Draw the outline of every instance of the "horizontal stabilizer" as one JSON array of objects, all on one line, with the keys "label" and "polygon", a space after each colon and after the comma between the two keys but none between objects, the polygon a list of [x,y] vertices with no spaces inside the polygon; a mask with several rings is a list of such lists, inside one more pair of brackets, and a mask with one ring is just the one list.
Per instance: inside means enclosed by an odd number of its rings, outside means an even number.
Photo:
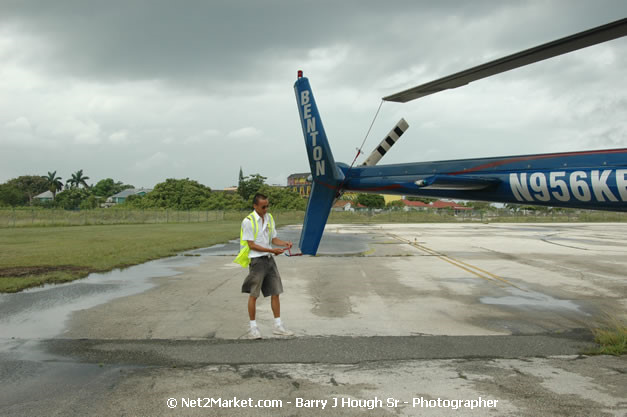
[{"label": "horizontal stabilizer", "polygon": [[314,255],[316,254],[329,215],[336,196],[336,190],[331,187],[327,187],[317,182],[313,182],[311,191],[303,224],[299,246],[303,254]]},{"label": "horizontal stabilizer", "polygon": [[415,182],[416,185],[423,189],[436,190],[482,190],[498,186],[501,180],[494,178],[486,178],[470,176],[454,175],[435,175]]}]

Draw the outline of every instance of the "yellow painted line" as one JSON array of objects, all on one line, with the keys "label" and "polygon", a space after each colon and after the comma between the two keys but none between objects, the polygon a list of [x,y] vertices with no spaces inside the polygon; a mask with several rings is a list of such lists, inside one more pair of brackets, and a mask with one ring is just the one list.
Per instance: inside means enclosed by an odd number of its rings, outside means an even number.
[{"label": "yellow painted line", "polygon": [[[495,284],[494,280],[496,280],[522,290],[522,289],[507,280],[473,265],[467,263],[456,259],[427,247],[413,242],[395,235],[389,234],[394,238],[404,242],[422,251],[435,256],[451,264],[476,276],[489,281]],[[488,276],[481,275],[483,274]]]},{"label": "yellow painted line", "polygon": [[364,251],[362,256],[370,255],[374,253],[375,253],[376,250],[373,248],[369,250],[368,249],[365,253]]},{"label": "yellow painted line", "polygon": [[442,254],[436,252],[428,248],[415,244],[411,242],[406,242],[410,245],[429,254],[437,257],[444,261],[445,261],[455,266],[476,276],[494,284],[498,286],[498,282],[495,282],[495,280],[490,278],[470,269],[463,266],[454,259]]},{"label": "yellow painted line", "polygon": [[[484,270],[476,266],[472,265],[451,257],[447,255],[442,254],[432,249],[424,247],[427,249],[437,255],[445,257],[458,263],[474,269],[491,277],[495,279],[505,283],[509,285],[522,290],[522,289],[505,279],[494,274]],[[422,245],[410,243],[413,246],[417,247]]]}]

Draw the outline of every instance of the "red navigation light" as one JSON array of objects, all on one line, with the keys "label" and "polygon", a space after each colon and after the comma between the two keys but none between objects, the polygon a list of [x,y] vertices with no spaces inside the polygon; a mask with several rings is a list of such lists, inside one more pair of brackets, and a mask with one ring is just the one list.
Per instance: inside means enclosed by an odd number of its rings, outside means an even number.
[{"label": "red navigation light", "polygon": [[302,78],[303,76],[303,72],[302,70],[298,70],[298,78]]}]

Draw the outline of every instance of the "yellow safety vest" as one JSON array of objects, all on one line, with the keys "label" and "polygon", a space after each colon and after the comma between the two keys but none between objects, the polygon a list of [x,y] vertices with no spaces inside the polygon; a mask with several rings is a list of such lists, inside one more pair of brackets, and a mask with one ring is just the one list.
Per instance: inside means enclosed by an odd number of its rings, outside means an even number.
[{"label": "yellow safety vest", "polygon": [[[243,240],[243,225],[240,231],[240,251],[238,255],[233,262],[239,264],[244,268],[248,267],[250,263],[250,259],[249,255],[250,251],[247,240]],[[258,226],[254,212],[253,212],[246,217],[250,220],[253,227],[254,239],[256,239],[258,234]],[[274,222],[272,215],[268,213],[270,220],[268,226],[269,240],[272,241],[272,237]]]}]

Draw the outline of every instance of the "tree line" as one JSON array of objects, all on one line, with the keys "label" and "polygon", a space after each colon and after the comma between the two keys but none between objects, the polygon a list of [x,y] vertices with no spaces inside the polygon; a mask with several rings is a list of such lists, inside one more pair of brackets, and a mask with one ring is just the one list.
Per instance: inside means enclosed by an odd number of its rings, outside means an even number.
[{"label": "tree line", "polygon": [[[130,208],[144,209],[209,210],[244,210],[252,207],[252,199],[255,193],[260,192],[269,197],[273,208],[295,210],[305,210],[307,202],[298,193],[288,188],[269,185],[265,183],[266,178],[258,174],[244,177],[241,172],[237,192],[215,191],[209,187],[189,178],[181,179],[168,179],[158,184],[149,192],[144,195],[129,195],[123,203],[113,205],[111,209]],[[43,176],[31,175],[21,176],[0,185],[0,206],[20,207],[35,206],[46,208],[79,209],[92,209],[102,206],[108,198],[134,186],[110,178],[104,179],[93,185],[88,184],[89,177],[84,174],[83,170],[78,170],[64,183],[63,179],[54,171]],[[50,190],[52,197],[52,201],[39,201],[33,197]]]},{"label": "tree line", "polygon": [[266,178],[258,174],[245,177],[240,177],[237,192],[215,191],[209,187],[188,178],[184,179],[168,179],[164,182],[157,184],[152,191],[143,196],[135,195],[128,197],[125,202],[115,207],[150,209],[167,208],[181,210],[199,209],[204,210],[241,210],[252,209],[252,200],[255,194],[259,192],[269,197],[273,209],[302,210],[306,208],[307,201],[296,192],[286,187],[272,186],[265,183]]},{"label": "tree line", "polygon": [[[54,208],[83,209],[96,208],[101,202],[125,189],[134,188],[133,185],[117,182],[110,178],[104,179],[95,184],[88,185],[89,177],[85,175],[82,169],[73,174],[64,183],[62,178],[57,175],[57,171],[49,172],[44,176],[32,175],[27,175],[12,179],[0,185],[0,206],[10,206],[14,207],[27,206],[37,206]],[[47,191],[51,192],[53,201],[47,202],[38,201],[34,197]]]}]

